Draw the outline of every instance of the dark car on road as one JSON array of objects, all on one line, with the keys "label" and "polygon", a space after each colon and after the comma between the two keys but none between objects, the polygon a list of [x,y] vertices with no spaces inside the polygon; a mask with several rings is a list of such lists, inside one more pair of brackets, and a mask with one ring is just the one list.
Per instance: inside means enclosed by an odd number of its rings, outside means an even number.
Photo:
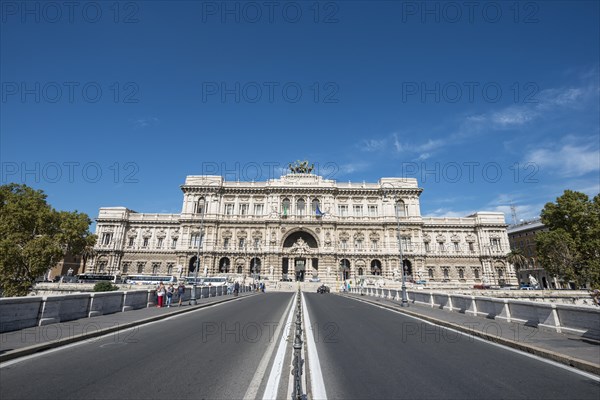
[{"label": "dark car on road", "polygon": [[330,292],[330,288],[327,286],[323,284],[317,288],[317,293],[323,294],[324,293],[328,293]]}]

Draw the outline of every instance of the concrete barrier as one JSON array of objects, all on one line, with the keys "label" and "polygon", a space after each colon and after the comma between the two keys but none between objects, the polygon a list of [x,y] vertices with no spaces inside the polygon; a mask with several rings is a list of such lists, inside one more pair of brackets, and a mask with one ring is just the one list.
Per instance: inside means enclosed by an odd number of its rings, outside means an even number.
[{"label": "concrete barrier", "polygon": [[146,308],[147,304],[148,290],[139,290],[137,291],[127,291],[123,292],[123,305],[122,310],[123,312],[137,309]]},{"label": "concrete barrier", "polygon": [[600,340],[600,312],[598,308],[594,308],[570,305],[562,304],[556,304],[555,307],[558,321],[560,328],[570,333],[574,333],[583,337],[596,340]]},{"label": "concrete barrier", "polygon": [[[73,320],[155,306],[157,301],[156,291],[152,289],[142,290],[84,293],[60,295],[0,298],[0,333]],[[227,295],[226,287],[216,287],[196,287],[196,298],[207,298]],[[182,301],[189,301],[191,294],[191,288],[187,287],[183,297]],[[242,292],[250,291],[250,286],[239,286]],[[176,293],[173,298],[173,305],[180,300]]]},{"label": "concrete barrier", "polygon": [[39,326],[60,322],[62,322],[84,318],[88,317],[90,301],[90,294],[71,294],[73,295],[55,296],[46,296],[42,297],[42,305],[41,316],[39,320]]},{"label": "concrete barrier", "polygon": [[42,297],[16,297],[14,298],[0,298],[0,333],[23,329],[38,326],[38,319],[42,305]]},{"label": "concrete barrier", "polygon": [[98,293],[94,293],[90,294],[90,303],[88,316],[91,317],[119,312],[122,312],[123,304],[124,292],[102,292]]},{"label": "concrete barrier", "polygon": [[[469,314],[486,318],[503,320],[552,331],[569,333],[596,340],[600,340],[600,308],[566,304],[546,303],[537,301],[517,300],[506,298],[496,298],[481,296],[473,296],[461,294],[451,294],[439,292],[407,291],[408,297],[410,302],[451,311]],[[362,293],[371,296],[378,297],[379,291],[363,290]],[[393,300],[402,300],[398,291],[398,297]]]}]

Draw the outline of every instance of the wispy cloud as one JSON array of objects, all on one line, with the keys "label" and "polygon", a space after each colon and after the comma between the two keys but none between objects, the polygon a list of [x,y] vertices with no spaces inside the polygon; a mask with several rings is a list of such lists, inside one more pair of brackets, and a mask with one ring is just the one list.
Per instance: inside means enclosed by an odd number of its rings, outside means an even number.
[{"label": "wispy cloud", "polygon": [[147,118],[140,118],[133,120],[133,125],[135,129],[141,129],[152,126],[156,126],[159,122],[159,119],[155,117],[149,117]]},{"label": "wispy cloud", "polygon": [[548,144],[544,145],[540,148],[534,149],[528,152],[525,157],[525,162],[533,162],[541,169],[543,168],[548,171],[561,177],[566,178],[578,177],[591,172],[595,172],[600,170],[600,150],[597,143],[597,137],[591,138],[586,138],[585,143],[580,143],[582,140],[569,135],[561,144]]}]

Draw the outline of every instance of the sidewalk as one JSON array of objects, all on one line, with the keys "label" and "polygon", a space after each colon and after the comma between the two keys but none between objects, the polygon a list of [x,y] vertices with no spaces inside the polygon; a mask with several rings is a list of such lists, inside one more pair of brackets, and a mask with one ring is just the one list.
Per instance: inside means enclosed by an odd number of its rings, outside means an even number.
[{"label": "sidewalk", "polygon": [[484,318],[417,304],[409,303],[409,307],[401,307],[400,302],[392,300],[346,293],[345,296],[377,305],[425,320],[436,324],[479,337],[557,362],[568,365],[600,376],[600,343],[573,335],[557,333],[520,324]]},{"label": "sidewalk", "polygon": [[192,311],[213,305],[253,295],[253,292],[245,292],[236,297],[229,295],[197,299],[197,305],[188,305],[189,301],[184,302],[181,308],[176,305],[166,308],[151,307],[81,319],[24,329],[0,334],[0,362],[6,361],[45,350],[84,340],[89,340],[109,333],[113,333],[118,336],[120,340],[127,340],[128,335],[132,336],[136,332],[121,333],[126,329],[167,318],[175,315]]}]

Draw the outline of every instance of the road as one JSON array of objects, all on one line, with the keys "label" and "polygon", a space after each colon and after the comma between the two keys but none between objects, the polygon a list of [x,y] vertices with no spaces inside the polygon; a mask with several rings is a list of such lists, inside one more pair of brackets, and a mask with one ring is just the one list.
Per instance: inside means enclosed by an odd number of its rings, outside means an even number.
[{"label": "road", "polygon": [[266,349],[273,338],[274,327],[278,324],[292,298],[293,293],[275,293],[244,298],[143,326],[135,330],[113,335],[13,364],[0,370],[1,381],[0,396],[3,400],[14,399],[232,399],[243,398]]},{"label": "road", "polygon": [[[116,334],[4,364],[0,367],[0,399],[226,399],[261,398],[276,363],[276,349],[284,346],[287,356],[282,365],[289,365],[291,342],[281,342],[278,334],[288,317],[294,293],[266,293],[183,314]],[[327,397],[331,399],[386,399],[399,398],[424,399],[600,399],[600,385],[597,380],[507,349],[416,320],[406,316],[338,295],[305,293],[306,306],[315,335],[315,343],[305,343],[316,349]],[[289,370],[283,370],[277,397],[288,398]],[[309,358],[307,375],[315,374],[316,360]]]},{"label": "road", "polygon": [[337,399],[596,399],[600,398],[600,386],[598,382],[567,370],[510,350],[485,342],[384,309],[341,296],[306,293],[305,298],[313,329],[317,334],[315,338],[316,346],[328,398]]}]

